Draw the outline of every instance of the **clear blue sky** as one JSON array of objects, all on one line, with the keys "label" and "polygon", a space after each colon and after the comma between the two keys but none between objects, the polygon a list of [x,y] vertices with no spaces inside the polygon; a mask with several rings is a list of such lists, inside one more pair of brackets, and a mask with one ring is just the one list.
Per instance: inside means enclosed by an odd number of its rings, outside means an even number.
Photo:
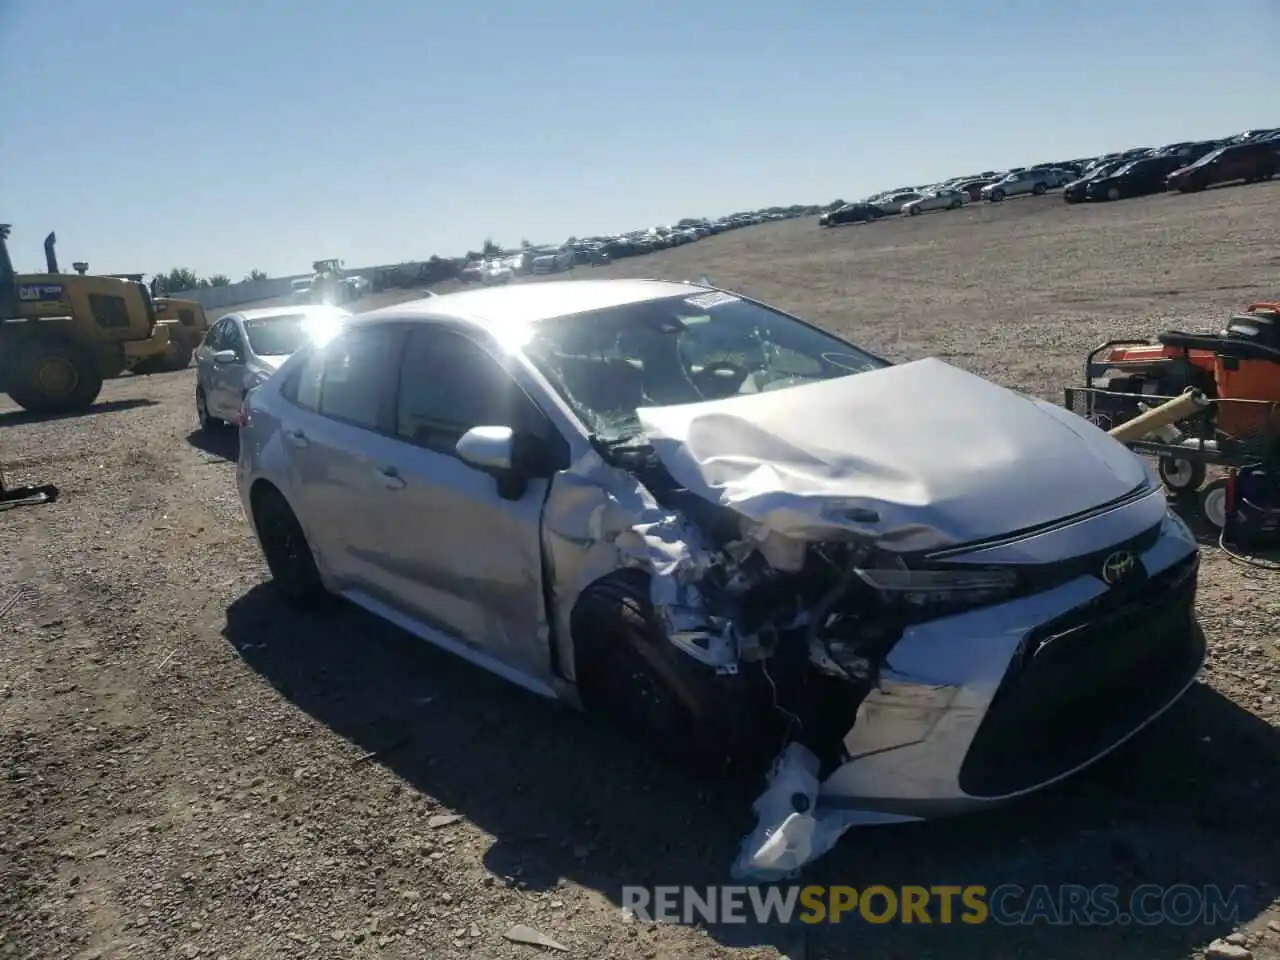
[{"label": "clear blue sky", "polygon": [[11,246],[19,268],[40,266],[42,237],[56,228],[62,260],[87,259],[94,270],[152,272],[176,266],[238,278],[255,266],[276,274],[306,271],[315,258],[338,255],[354,266],[462,253],[485,240],[547,242],[778,203],[823,202],[948,175],[1280,124],[1279,0],[957,0],[794,0],[467,2],[463,0],[0,0],[0,65],[6,94],[0,106],[0,219],[15,224]]}]

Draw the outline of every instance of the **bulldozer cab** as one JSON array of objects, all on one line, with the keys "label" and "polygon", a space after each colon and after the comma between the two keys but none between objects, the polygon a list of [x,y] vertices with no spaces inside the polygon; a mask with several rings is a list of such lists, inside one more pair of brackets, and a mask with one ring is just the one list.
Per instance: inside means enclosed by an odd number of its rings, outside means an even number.
[{"label": "bulldozer cab", "polygon": [[202,305],[196,300],[168,297],[160,297],[155,300],[158,322],[173,322],[188,330],[193,331],[203,337],[210,327],[210,323]]},{"label": "bulldozer cab", "polygon": [[4,321],[43,321],[46,332],[88,343],[116,343],[150,338],[157,320],[155,306],[150,290],[139,278],[60,273],[55,250],[56,236],[52,231],[44,240],[46,273],[19,274],[14,270],[7,243],[9,228],[6,224],[0,230],[0,296],[5,298]]}]

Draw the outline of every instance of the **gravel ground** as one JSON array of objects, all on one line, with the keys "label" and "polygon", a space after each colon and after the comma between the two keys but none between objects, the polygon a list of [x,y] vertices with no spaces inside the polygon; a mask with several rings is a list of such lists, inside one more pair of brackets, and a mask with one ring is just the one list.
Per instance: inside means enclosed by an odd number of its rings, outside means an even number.
[{"label": "gravel ground", "polygon": [[[194,434],[192,371],[111,381],[92,415],[40,422],[3,407],[0,455],[11,482],[56,482],[61,501],[1,515],[6,558],[0,589],[0,957],[527,957],[541,950],[502,937],[514,923],[537,928],[580,957],[1077,956],[1086,950],[1143,960],[1197,956],[1231,927],[1069,928],[844,925],[798,931],[625,923],[618,910],[622,883],[723,883],[738,840],[752,826],[748,794],[690,784],[581,717],[526,696],[349,608],[316,620],[287,614],[274,599],[235,498],[231,447],[211,447]],[[1252,297],[1280,293],[1280,183],[1073,208],[1050,196],[827,232],[810,219],[744,229],[683,248],[574,275],[708,276],[816,320],[896,359],[935,354],[1001,382],[1050,397],[1077,379],[1085,350],[1107,337],[1213,325]],[[1249,887],[1239,929],[1255,958],[1280,958],[1280,705],[1280,599],[1273,574],[1237,565],[1206,547],[1200,607],[1212,650],[1204,683],[1126,749],[1064,786],[990,816],[854,833],[811,871],[813,881],[844,884],[1183,883]]]}]

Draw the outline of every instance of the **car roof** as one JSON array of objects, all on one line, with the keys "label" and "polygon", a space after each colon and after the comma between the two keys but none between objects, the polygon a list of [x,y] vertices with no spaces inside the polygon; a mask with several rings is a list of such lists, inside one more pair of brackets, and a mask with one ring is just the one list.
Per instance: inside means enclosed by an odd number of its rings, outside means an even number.
[{"label": "car roof", "polygon": [[301,304],[299,305],[284,305],[272,307],[257,308],[243,311],[236,311],[227,315],[246,321],[282,316],[313,315],[321,316],[332,315],[335,311],[342,315],[349,312],[340,308],[314,304]]},{"label": "car roof", "polygon": [[421,321],[444,320],[458,321],[488,330],[496,330],[558,317],[707,291],[714,288],[687,282],[635,279],[598,279],[523,283],[445,294],[399,304],[356,315],[355,320],[359,323],[393,320]]}]

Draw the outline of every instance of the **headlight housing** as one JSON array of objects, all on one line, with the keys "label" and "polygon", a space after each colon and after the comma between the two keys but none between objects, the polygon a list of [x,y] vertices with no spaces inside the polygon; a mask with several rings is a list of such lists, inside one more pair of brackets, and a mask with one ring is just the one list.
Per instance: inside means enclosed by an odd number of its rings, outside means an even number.
[{"label": "headlight housing", "polygon": [[956,611],[995,603],[1010,597],[1017,591],[1019,584],[1016,572],[1008,568],[983,568],[967,569],[958,568],[945,570],[859,569],[856,575],[877,593],[889,607]]}]

